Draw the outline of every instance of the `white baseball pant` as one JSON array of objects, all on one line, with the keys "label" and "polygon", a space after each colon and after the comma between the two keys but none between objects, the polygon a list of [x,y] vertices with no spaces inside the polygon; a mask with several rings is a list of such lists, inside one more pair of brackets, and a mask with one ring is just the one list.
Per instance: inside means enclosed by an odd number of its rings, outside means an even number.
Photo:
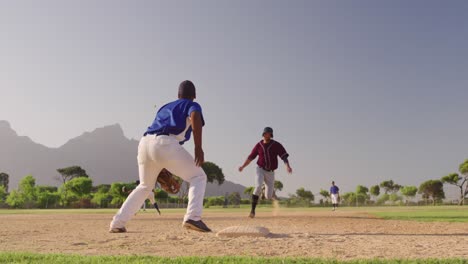
[{"label": "white baseball pant", "polygon": [[331,198],[332,204],[337,204],[339,203],[338,199],[339,195],[337,194],[331,194]]},{"label": "white baseball pant", "polygon": [[138,149],[138,161],[140,184],[132,192],[128,197],[118,212],[114,217],[110,225],[111,228],[122,228],[138,210],[156,184],[157,177],[160,171],[164,168],[186,181],[190,184],[188,196],[188,207],[183,221],[186,221],[190,219],[196,221],[201,220],[203,205],[203,201],[207,180],[207,176],[201,167],[197,167],[192,156],[180,145],[178,139],[174,136],[164,136],[148,135],[143,137],[140,141]]}]

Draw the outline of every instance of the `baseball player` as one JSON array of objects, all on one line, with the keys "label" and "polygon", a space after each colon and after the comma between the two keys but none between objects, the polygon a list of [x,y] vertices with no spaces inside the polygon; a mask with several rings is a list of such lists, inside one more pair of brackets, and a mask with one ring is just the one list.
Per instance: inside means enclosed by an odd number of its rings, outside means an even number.
[{"label": "baseball player", "polygon": [[[147,198],[143,203],[143,204],[141,208],[144,211],[146,211],[146,200],[149,200],[152,205],[154,205],[155,209],[159,212],[159,210],[156,202],[154,196],[155,196],[154,192],[154,188],[153,190],[152,188]],[[137,187],[140,183],[140,181],[138,180],[136,181]]]},{"label": "baseball player", "polygon": [[339,190],[338,186],[336,186],[334,181],[332,181],[332,186],[330,188],[330,194],[333,207],[333,211],[335,211],[337,209],[340,197],[339,192]]},{"label": "baseball player", "polygon": [[[150,200],[151,204],[153,204],[156,210],[159,212],[159,209],[155,200],[154,195],[154,191],[152,188],[151,191],[148,196],[147,199]],[[127,194],[127,196],[135,189],[133,188],[129,190],[124,186],[122,188],[122,193]],[[141,207],[142,210],[143,208],[143,211],[146,211],[146,198]],[[140,183],[140,182],[138,179],[135,183],[137,187]]]},{"label": "baseball player", "polygon": [[[156,183],[158,175],[164,168],[177,175],[190,184],[188,196],[188,207],[183,222],[183,227],[206,233],[211,231],[201,219],[203,207],[203,200],[207,181],[207,177],[201,166],[204,162],[204,153],[202,147],[202,129],[204,122],[201,106],[195,102],[196,92],[194,84],[187,80],[179,84],[178,100],[168,103],[159,109],[153,122],[139,142],[138,155],[139,178],[141,182],[131,193],[115,216],[110,224],[110,233],[117,233],[126,232],[125,225],[138,210]],[[181,145],[190,139],[192,132],[195,146],[194,152],[195,158],[186,150]]]},{"label": "baseball player", "polygon": [[[151,190],[151,191],[147,198],[156,210],[157,211],[160,216],[161,214],[159,207],[155,199],[155,195],[154,190]],[[142,206],[143,211],[146,211],[146,200],[145,200]]]},{"label": "baseball player", "polygon": [[[154,192],[152,188],[151,191],[148,195],[148,199],[147,197],[140,208],[144,210],[142,211],[146,211],[146,200],[150,200],[151,204],[153,204],[153,206],[156,202],[156,200],[154,200]],[[122,186],[122,193],[126,194],[127,196],[131,194],[134,189],[140,184],[140,180],[138,180],[134,182],[136,184],[135,188],[130,188],[132,189],[128,190],[127,189],[124,184],[124,186]]]},{"label": "baseball player", "polygon": [[288,173],[292,174],[292,169],[288,160],[289,155],[281,144],[273,139],[273,129],[270,127],[266,127],[263,132],[263,139],[255,145],[251,153],[241,167],[238,168],[241,173],[246,166],[248,166],[258,155],[256,174],[255,188],[252,197],[251,211],[249,215],[250,219],[255,217],[255,211],[260,195],[262,192],[262,186],[265,182],[265,199],[273,199],[275,175],[274,171],[278,168],[278,161],[277,157],[280,157],[285,163]]}]

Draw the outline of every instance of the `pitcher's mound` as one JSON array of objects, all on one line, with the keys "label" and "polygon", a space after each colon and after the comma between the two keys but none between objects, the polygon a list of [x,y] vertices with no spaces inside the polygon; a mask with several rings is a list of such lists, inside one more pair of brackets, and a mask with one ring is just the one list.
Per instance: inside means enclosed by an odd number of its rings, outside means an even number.
[{"label": "pitcher's mound", "polygon": [[264,237],[269,236],[270,232],[267,228],[263,227],[255,226],[233,226],[224,229],[218,232],[216,236],[223,237],[238,237],[242,236],[255,237]]}]

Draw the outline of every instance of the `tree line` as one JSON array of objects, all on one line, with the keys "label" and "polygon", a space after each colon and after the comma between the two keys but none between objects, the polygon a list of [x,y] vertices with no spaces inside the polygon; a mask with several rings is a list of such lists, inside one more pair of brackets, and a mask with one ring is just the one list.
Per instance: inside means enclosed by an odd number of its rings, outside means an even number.
[{"label": "tree line", "polygon": [[[131,190],[136,188],[136,182],[117,182],[110,184],[101,184],[94,187],[92,179],[85,170],[79,166],[69,166],[71,167],[60,168],[56,170],[58,174],[54,179],[61,183],[59,187],[42,185],[36,185],[36,180],[32,175],[28,175],[21,179],[16,189],[9,191],[9,175],[6,173],[0,173],[0,206],[14,208],[97,208],[118,207],[124,202],[129,193],[124,190]],[[180,190],[177,196],[171,196],[166,192],[158,188],[155,191],[155,199],[164,199],[169,203],[186,203],[189,185],[178,178],[182,185]],[[205,172],[210,183],[215,182],[222,184],[225,179],[221,168],[212,162],[205,162],[202,167]]]},{"label": "tree line", "polygon": [[[459,194],[458,205],[464,205],[468,191],[468,159],[459,165],[459,173],[451,173],[438,179],[428,180],[420,184],[420,187],[412,186],[403,186],[396,183],[392,180],[387,180],[382,182],[378,185],[371,186],[370,188],[362,185],[357,185],[355,192],[348,192],[341,195],[342,203],[349,205],[368,205],[372,204],[381,205],[389,203],[396,204],[410,204],[417,194],[420,194],[423,200],[422,203],[428,204],[429,202],[434,205],[441,202],[445,199],[444,184],[453,185],[459,187]],[[322,189],[319,194],[323,197],[322,203],[327,203],[330,196],[329,192]]]},{"label": "tree line", "polygon": [[[54,178],[61,183],[60,187],[37,185],[35,179],[32,175],[25,176],[19,183],[18,188],[9,192],[9,174],[0,172],[0,206],[15,208],[85,208],[94,207],[103,208],[120,206],[129,194],[124,189],[130,190],[136,187],[135,182],[124,183],[119,182],[94,186],[91,178],[84,169],[79,166],[72,166],[57,169],[58,175]],[[418,186],[403,186],[391,180],[384,181],[377,185],[370,186],[358,185],[355,191],[341,194],[342,204],[349,205],[411,204],[416,196],[420,194],[425,204],[435,204],[440,203],[445,199],[444,184],[456,186],[459,190],[459,204],[464,205],[468,192],[468,158],[458,166],[458,173],[450,173],[438,179],[434,179],[423,182]],[[301,187],[288,197],[280,200],[281,205],[292,207],[312,206],[316,196],[311,191]],[[231,205],[248,204],[250,199],[241,199],[240,193],[234,192],[223,196],[205,197],[205,206]],[[155,190],[155,199],[164,199],[171,203],[187,203],[189,184],[180,180],[182,185],[181,190],[176,196],[172,196],[160,189]],[[225,179],[221,168],[212,162],[205,162],[202,167],[206,174],[210,183],[216,182],[221,185]],[[330,195],[328,191],[321,189],[319,194],[322,198],[319,203],[325,205],[329,203]],[[279,181],[274,182],[274,196],[283,189],[283,183]],[[247,187],[243,192],[249,195],[253,193],[254,187]],[[270,201],[264,201],[261,203],[270,203]]]}]

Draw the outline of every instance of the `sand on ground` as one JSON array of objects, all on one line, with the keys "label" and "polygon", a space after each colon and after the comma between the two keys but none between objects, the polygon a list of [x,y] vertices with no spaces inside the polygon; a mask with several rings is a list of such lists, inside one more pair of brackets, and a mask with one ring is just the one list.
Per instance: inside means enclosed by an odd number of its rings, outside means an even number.
[{"label": "sand on ground", "polygon": [[[182,228],[182,213],[167,213],[160,216],[149,212],[138,214],[127,225],[128,232],[119,234],[107,233],[112,214],[22,214],[0,215],[0,251],[15,251],[45,253],[70,253],[86,255],[129,255],[186,256],[226,256],[224,255],[279,257],[285,256],[298,257],[319,257],[343,259],[370,258],[444,258],[455,257],[468,258],[468,223],[425,222],[385,220],[374,217],[364,212],[339,211],[333,212],[279,212],[258,212],[256,219],[249,219],[246,212],[231,212],[227,213],[209,212],[204,214],[204,220],[214,232],[210,233],[200,233]],[[241,237],[235,238],[217,237],[216,232],[230,226],[240,225],[264,226],[273,233],[268,237]]]}]

